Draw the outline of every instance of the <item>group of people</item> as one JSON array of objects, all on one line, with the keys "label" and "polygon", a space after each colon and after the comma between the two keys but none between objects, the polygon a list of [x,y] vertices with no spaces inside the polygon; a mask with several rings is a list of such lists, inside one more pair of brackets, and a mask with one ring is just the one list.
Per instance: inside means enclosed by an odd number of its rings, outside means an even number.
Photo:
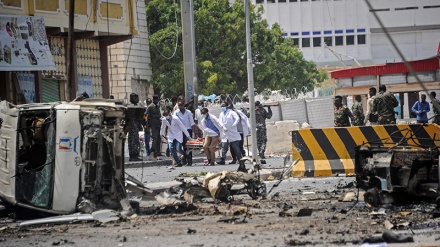
[{"label": "group of people", "polygon": [[[151,160],[156,160],[163,155],[161,152],[161,138],[165,139],[168,144],[168,149],[178,168],[184,165],[192,166],[192,154],[187,152],[186,145],[188,141],[194,138],[203,138],[203,151],[206,156],[208,165],[222,165],[226,164],[226,156],[229,149],[232,159],[228,164],[236,164],[246,153],[244,147],[244,138],[250,134],[249,114],[243,109],[235,109],[232,103],[221,102],[221,112],[218,117],[210,113],[209,109],[205,107],[204,101],[198,101],[196,110],[191,109],[193,101],[186,103],[184,97],[180,96],[172,101],[173,105],[167,106],[159,104],[159,95],[154,95],[152,101],[147,99],[147,103],[144,120],[143,122],[132,121],[129,131],[128,138],[130,161],[140,161],[139,154],[139,142],[138,131],[142,125],[144,132],[145,146],[148,158]],[[256,100],[255,105],[257,137],[257,145],[260,158],[265,159],[264,155],[267,141],[267,134],[265,121],[273,116],[269,105],[267,111],[260,102]],[[131,105],[140,105],[137,93],[132,93],[130,96]],[[217,147],[221,142],[221,157],[217,162],[215,154]],[[152,146],[148,145],[152,138]]]},{"label": "group of people", "polygon": [[[396,124],[396,111],[393,109],[399,105],[398,101],[392,93],[386,93],[386,85],[379,85],[379,93],[377,94],[376,88],[372,87],[369,90],[369,97],[367,101],[367,107],[365,115],[364,113],[360,95],[356,95],[354,104],[353,104],[351,112],[347,106],[342,104],[342,96],[335,96],[334,105],[334,123],[335,127],[363,126],[368,124],[373,125]],[[432,109],[426,99],[426,94],[421,94],[420,100],[416,101],[411,110],[416,117],[417,123],[428,123],[428,117],[427,113]],[[434,117],[432,122],[435,123],[440,124],[440,109],[439,105],[440,101],[436,99],[436,92],[432,91],[430,94],[432,100],[431,103],[433,106]]]}]

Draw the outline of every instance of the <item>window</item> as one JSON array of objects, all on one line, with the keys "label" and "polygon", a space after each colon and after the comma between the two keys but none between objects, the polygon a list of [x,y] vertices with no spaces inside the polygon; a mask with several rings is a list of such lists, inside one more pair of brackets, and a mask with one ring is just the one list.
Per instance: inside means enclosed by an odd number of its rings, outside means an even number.
[{"label": "window", "polygon": [[260,4],[264,3],[264,0],[256,0],[256,4]]},{"label": "window", "polygon": [[289,0],[289,2],[297,2],[297,0]]},{"label": "window", "polygon": [[343,36],[336,36],[335,39],[335,45],[338,46],[342,46],[343,44]]},{"label": "window", "polygon": [[313,47],[320,47],[321,45],[321,37],[314,37],[313,40]]},{"label": "window", "polygon": [[302,38],[302,47],[310,47],[310,38]]},{"label": "window", "polygon": [[346,45],[354,45],[354,35],[347,35],[346,38]]},{"label": "window", "polygon": [[370,9],[369,12],[377,12],[386,11],[390,11],[390,9],[388,8],[384,9]]},{"label": "window", "polygon": [[324,43],[328,46],[332,46],[332,37],[324,37]]},{"label": "window", "polygon": [[301,0],[301,2],[307,2],[309,0]]},{"label": "window", "polygon": [[294,38],[292,39],[295,46],[299,46],[299,38]]},{"label": "window", "polygon": [[287,1],[285,0],[278,0],[279,3],[285,3]]},{"label": "window", "polygon": [[418,7],[405,7],[401,8],[395,8],[395,11],[406,10],[418,9]]},{"label": "window", "polygon": [[357,42],[359,45],[366,44],[366,36],[364,35],[358,35],[357,38]]},{"label": "window", "polygon": [[435,8],[440,8],[440,5],[434,5],[430,6],[423,6],[424,9]]}]

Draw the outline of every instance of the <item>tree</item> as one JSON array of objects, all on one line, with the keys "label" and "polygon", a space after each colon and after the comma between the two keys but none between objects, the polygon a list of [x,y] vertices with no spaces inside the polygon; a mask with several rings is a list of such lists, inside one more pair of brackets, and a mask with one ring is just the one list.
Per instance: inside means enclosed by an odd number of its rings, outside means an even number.
[{"label": "tree", "polygon": [[[227,0],[194,0],[194,7],[196,59],[199,94],[241,94],[247,90],[247,75],[244,2],[239,0],[231,3]],[[275,89],[294,88],[301,91],[306,88],[311,89],[315,83],[322,79],[314,63],[306,61],[299,50],[290,39],[282,37],[283,32],[278,24],[269,27],[267,21],[262,19],[263,9],[251,5],[251,37],[254,68],[254,82],[256,89],[260,91],[267,88]],[[183,52],[180,17],[180,3],[169,0],[152,0],[147,6],[147,21],[149,25],[149,35],[151,51],[152,83],[166,95],[184,93],[183,80]]]}]

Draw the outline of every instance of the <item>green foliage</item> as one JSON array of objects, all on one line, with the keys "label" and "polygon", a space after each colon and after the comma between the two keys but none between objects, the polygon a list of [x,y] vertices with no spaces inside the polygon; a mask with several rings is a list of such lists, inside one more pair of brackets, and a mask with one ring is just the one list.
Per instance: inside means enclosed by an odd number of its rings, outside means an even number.
[{"label": "green foliage", "polygon": [[[196,49],[196,59],[199,94],[240,94],[246,91],[248,86],[247,71],[244,1],[236,1],[232,4],[227,0],[194,0],[194,10]],[[262,19],[263,8],[255,9],[255,6],[251,6],[251,35],[255,88],[259,91],[269,88],[273,90],[288,88],[296,88],[299,92],[306,88],[312,89],[315,83],[323,81],[326,77],[316,69],[315,63],[306,61],[291,39],[281,37],[283,32],[278,24],[269,27],[267,21]],[[147,20],[149,27],[149,35],[151,58],[151,66],[153,71],[152,83],[166,95],[184,93],[183,82],[184,75],[183,68],[183,53],[180,6],[179,1],[165,0],[152,0],[147,6]]]}]

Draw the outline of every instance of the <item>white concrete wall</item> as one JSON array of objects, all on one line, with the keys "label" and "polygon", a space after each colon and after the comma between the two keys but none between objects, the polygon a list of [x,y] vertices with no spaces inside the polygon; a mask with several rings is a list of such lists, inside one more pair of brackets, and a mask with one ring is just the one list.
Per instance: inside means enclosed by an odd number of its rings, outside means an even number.
[{"label": "white concrete wall", "polygon": [[147,82],[151,79],[152,71],[149,65],[151,61],[148,34],[147,23],[144,0],[136,0],[137,8],[136,18],[138,23],[139,35],[134,37],[130,40],[110,46],[109,51],[109,65],[111,86],[110,93],[114,95],[116,99],[129,99],[130,93],[134,92],[138,94],[140,101],[144,101],[148,94],[148,97],[152,98],[153,92],[153,87]]},{"label": "white concrete wall", "polygon": [[300,124],[294,120],[287,121],[279,121],[267,124],[267,131],[268,141],[266,151],[266,155],[275,154],[284,154],[292,151],[292,138],[289,132],[294,130],[298,130],[300,128]]}]

